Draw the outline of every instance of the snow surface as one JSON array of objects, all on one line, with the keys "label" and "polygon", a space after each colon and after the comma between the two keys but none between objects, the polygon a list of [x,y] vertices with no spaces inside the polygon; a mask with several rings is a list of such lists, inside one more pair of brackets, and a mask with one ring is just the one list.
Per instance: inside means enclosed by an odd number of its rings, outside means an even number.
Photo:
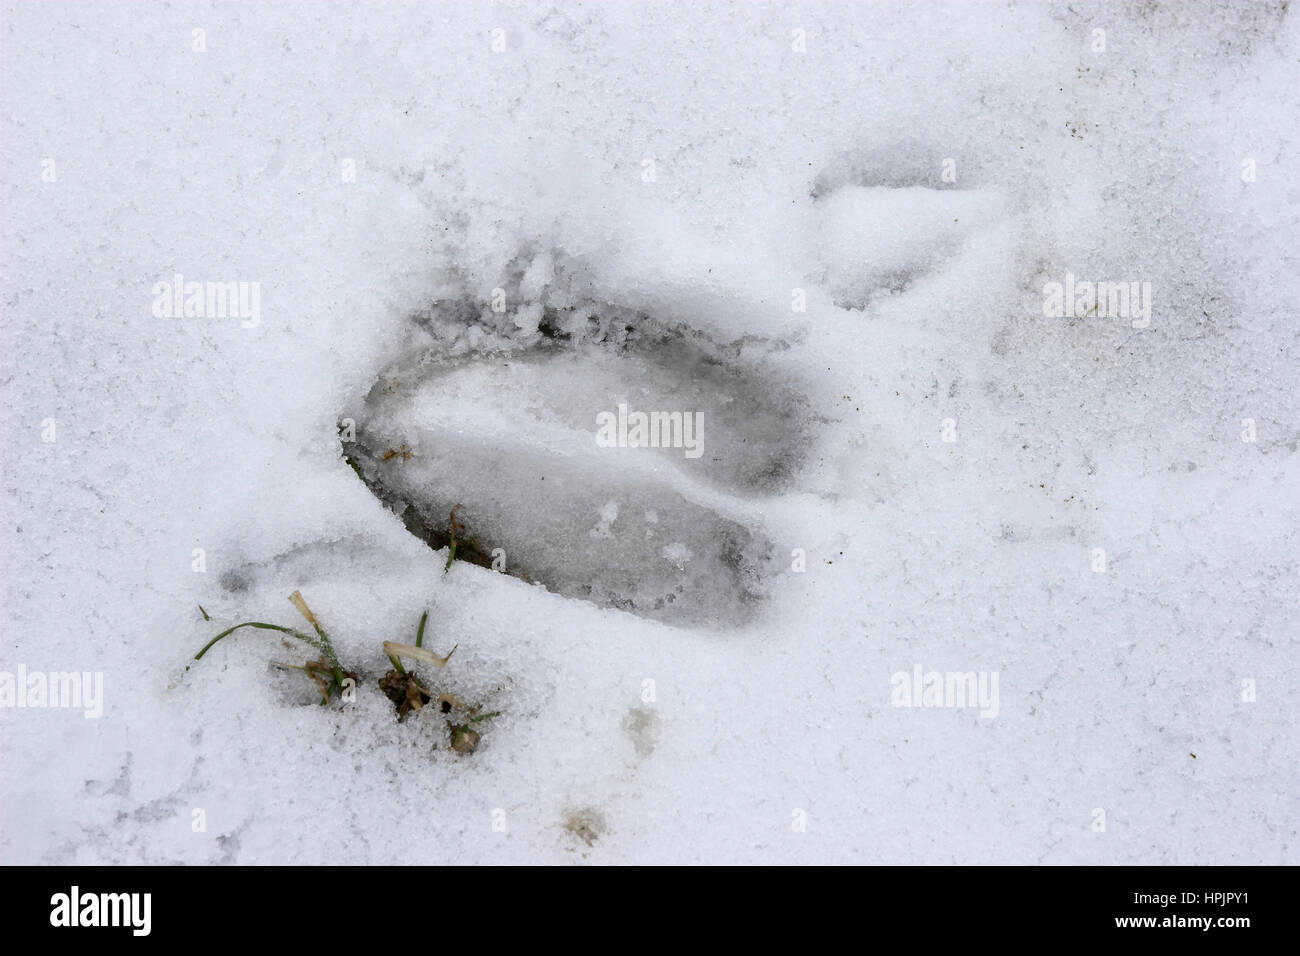
[{"label": "snow surface", "polygon": [[[0,861],[12,863],[535,862],[1300,863],[1297,757],[1297,398],[1300,16],[1278,4],[710,4],[7,5],[2,28],[4,534],[1,670],[103,672],[103,717],[68,708],[0,709]],[[612,591],[673,585],[731,523],[772,544],[754,599],[732,608],[725,567],[692,572],[699,623],[657,620],[467,564],[428,549],[359,480],[340,454],[339,420],[360,414],[386,370],[433,361],[458,369],[454,383],[430,377],[370,423],[412,443],[412,495],[490,491],[500,529],[578,580],[631,555],[646,577],[602,577]],[[704,456],[794,450],[770,483],[665,454],[576,447],[592,403],[639,384],[649,409],[705,411]],[[474,754],[452,753],[443,717],[426,709],[400,723],[376,686],[386,641],[410,642],[426,608],[432,650],[458,649],[435,686],[495,711]],[[352,704],[315,707],[308,682],[268,663],[306,659],[271,632],[239,631],[186,672],[191,655],[222,628],[249,619],[304,626],[286,596],[299,589],[362,681]],[[1153,319],[1042,316],[1043,287],[1069,273],[1083,281],[1151,282]],[[999,710],[894,707],[892,676],[914,668],[999,675]],[[260,282],[260,321],[153,315],[155,282]],[[755,417],[725,416],[720,390],[690,386],[663,355],[688,344],[716,357],[719,380],[755,383]],[[568,477],[541,497],[533,480],[552,466]],[[458,435],[457,468],[434,457]],[[663,335],[667,353],[627,349]]]}]

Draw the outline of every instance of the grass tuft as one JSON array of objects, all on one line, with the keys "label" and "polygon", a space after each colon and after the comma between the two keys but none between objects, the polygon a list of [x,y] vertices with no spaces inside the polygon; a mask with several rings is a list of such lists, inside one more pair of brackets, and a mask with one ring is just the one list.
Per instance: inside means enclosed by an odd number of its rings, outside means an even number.
[{"label": "grass tuft", "polygon": [[331,677],[323,693],[323,704],[333,693],[341,693],[346,676],[327,633],[319,623],[299,592],[295,592],[288,598],[313,627],[315,635],[280,625],[254,621],[240,623],[221,632],[202,647],[186,670],[205,655],[215,644],[242,628],[250,628],[276,631],[290,636],[307,644],[322,654],[323,660],[304,666],[304,671],[315,678],[315,671],[325,668]]}]

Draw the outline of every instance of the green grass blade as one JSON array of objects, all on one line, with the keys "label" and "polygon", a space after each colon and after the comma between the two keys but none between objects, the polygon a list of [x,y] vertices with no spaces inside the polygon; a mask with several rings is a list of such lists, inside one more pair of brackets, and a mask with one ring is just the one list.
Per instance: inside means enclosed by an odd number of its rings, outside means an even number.
[{"label": "green grass blade", "polygon": [[200,660],[212,646],[224,638],[241,628],[248,627],[259,629],[273,630],[290,635],[302,641],[323,652],[328,652],[316,638],[302,632],[289,628],[277,625],[260,622],[245,622],[227,629],[216,636],[205,645],[195,656],[193,660]]}]

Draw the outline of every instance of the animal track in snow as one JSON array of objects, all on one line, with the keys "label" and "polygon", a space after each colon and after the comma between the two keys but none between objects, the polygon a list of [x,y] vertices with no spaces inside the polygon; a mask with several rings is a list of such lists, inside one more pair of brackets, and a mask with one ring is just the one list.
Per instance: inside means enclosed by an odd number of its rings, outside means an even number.
[{"label": "animal track in snow", "polygon": [[[748,621],[764,594],[764,577],[781,562],[757,515],[763,498],[789,491],[807,458],[816,414],[784,376],[695,330],[602,302],[563,254],[533,250],[507,264],[505,299],[526,303],[509,316],[495,315],[469,297],[445,300],[415,318],[415,324],[444,345],[415,350],[382,372],[355,414],[344,452],[365,483],[419,537],[437,550],[451,543],[455,513],[458,558],[502,570],[565,595],[672,623],[724,627]],[[1000,217],[1003,205],[997,193],[950,188],[915,144],[898,149],[854,154],[819,177],[811,193],[823,283],[842,307],[864,308],[880,290],[902,291],[950,258],[976,227]],[[607,447],[599,441],[601,420],[638,413],[678,413],[684,422],[700,421],[700,447]]]},{"label": "animal track in snow", "polygon": [[[824,270],[818,278],[842,308],[865,309],[876,294],[903,292],[951,257],[977,229],[1002,217],[1003,197],[990,190],[958,188],[955,182],[944,181],[945,160],[955,178],[958,174],[956,162],[914,142],[889,148],[858,151],[829,166],[816,180],[811,191],[817,222],[817,248]],[[971,171],[961,170],[961,182],[970,181]]]},{"label": "animal track in snow", "polygon": [[[382,373],[363,402],[344,453],[373,492],[419,537],[438,550],[451,542],[451,510],[456,507],[458,556],[520,576],[561,594],[668,622],[723,627],[747,621],[762,596],[764,576],[774,547],[753,517],[752,499],[786,488],[801,465],[808,441],[806,404],[798,392],[689,330],[661,329],[651,322],[617,342],[566,342],[555,336],[520,350],[456,359],[437,349],[416,351]],[[697,455],[682,447],[603,447],[597,440],[601,417],[618,415],[620,404],[629,411],[696,414],[701,426]]]}]

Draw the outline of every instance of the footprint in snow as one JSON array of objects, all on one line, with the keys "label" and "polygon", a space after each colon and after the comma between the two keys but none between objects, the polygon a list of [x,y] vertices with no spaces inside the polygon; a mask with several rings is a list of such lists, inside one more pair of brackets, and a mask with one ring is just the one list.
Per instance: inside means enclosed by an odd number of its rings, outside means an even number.
[{"label": "footprint in snow", "polygon": [[361,405],[343,452],[372,491],[420,538],[438,550],[450,544],[454,512],[458,558],[509,573],[559,593],[671,623],[724,627],[747,621],[761,598],[774,547],[746,504],[787,487],[802,461],[807,442],[807,405],[798,393],[698,335],[659,328],[651,320],[618,343],[550,338],[523,350],[465,359],[447,358],[436,349],[419,351],[383,371]]},{"label": "footprint in snow", "polygon": [[[816,414],[787,379],[741,358],[738,345],[714,341],[701,331],[644,317],[617,323],[619,334],[571,334],[575,319],[550,306],[540,320],[538,342],[525,347],[465,359],[437,347],[417,349],[381,373],[356,411],[344,418],[344,455],[366,484],[417,536],[437,550],[457,541],[456,557],[539,584],[554,592],[675,624],[729,628],[751,619],[765,593],[764,578],[788,568],[788,548],[777,548],[756,514],[764,497],[789,491],[806,463]],[[915,151],[855,155],[818,178],[811,191],[823,271],[816,277],[843,309],[865,309],[876,292],[903,290],[945,261],[976,226],[997,216],[995,195],[944,188],[898,159]],[[473,323],[483,308],[470,301],[439,302],[416,322],[444,328]]]}]

